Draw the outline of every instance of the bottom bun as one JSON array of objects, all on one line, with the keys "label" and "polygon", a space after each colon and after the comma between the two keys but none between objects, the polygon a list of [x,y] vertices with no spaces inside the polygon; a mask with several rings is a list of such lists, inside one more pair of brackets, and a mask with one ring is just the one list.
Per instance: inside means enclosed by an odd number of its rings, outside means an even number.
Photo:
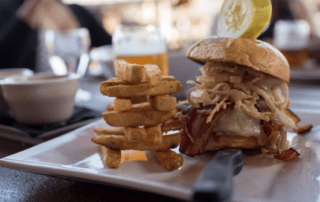
[{"label": "bottom bun", "polygon": [[208,151],[216,151],[225,148],[235,148],[254,149],[258,147],[258,145],[256,139],[252,137],[234,136],[211,136],[208,141],[205,148],[207,152]]}]

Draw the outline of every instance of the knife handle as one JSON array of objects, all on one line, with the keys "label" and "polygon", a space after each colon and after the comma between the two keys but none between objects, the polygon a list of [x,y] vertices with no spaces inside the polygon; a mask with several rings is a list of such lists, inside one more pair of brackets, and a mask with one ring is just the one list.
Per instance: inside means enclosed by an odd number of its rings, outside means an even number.
[{"label": "knife handle", "polygon": [[200,179],[196,183],[193,190],[193,201],[210,201],[221,202],[230,201],[232,196],[233,189],[232,182],[232,176],[237,174],[241,171],[243,163],[243,156],[241,151],[233,150],[223,150],[217,152],[214,157],[210,162]]}]

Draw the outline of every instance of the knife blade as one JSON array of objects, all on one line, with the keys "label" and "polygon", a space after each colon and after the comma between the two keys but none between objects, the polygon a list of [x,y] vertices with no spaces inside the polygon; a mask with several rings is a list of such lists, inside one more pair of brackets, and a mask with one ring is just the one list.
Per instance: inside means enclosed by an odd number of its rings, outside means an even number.
[{"label": "knife blade", "polygon": [[210,201],[221,202],[230,201],[232,196],[233,189],[232,182],[232,177],[238,174],[242,170],[243,162],[243,155],[241,151],[237,150],[222,150],[217,152],[206,168],[204,172],[198,180],[195,185],[193,189],[193,201]]}]

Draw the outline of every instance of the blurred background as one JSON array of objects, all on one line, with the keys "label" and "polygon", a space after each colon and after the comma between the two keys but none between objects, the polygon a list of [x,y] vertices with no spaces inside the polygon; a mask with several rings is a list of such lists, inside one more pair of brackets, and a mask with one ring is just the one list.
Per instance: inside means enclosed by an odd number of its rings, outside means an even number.
[{"label": "blurred background", "polygon": [[213,17],[218,13],[223,1],[224,0],[63,0],[64,3],[70,4],[75,3],[84,6],[94,13],[101,21],[105,29],[112,35],[116,28],[119,24],[159,24],[162,26],[168,41],[168,48],[171,50],[176,50],[189,45],[191,43],[210,34],[210,29]]},{"label": "blurred background", "polygon": [[[69,4],[75,3],[84,6],[94,13],[101,21],[105,29],[112,35],[116,28],[120,24],[160,24],[164,27],[168,42],[168,48],[171,50],[175,50],[188,45],[199,39],[210,35],[214,19],[214,18],[218,13],[223,2],[223,0],[63,0],[64,3]],[[316,27],[318,34],[320,33],[320,0],[302,0],[309,9],[314,22],[317,22]]]}]

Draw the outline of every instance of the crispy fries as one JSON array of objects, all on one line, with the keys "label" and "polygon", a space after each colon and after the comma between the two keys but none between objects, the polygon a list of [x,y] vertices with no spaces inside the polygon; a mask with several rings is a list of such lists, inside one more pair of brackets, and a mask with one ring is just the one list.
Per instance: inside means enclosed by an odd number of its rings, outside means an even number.
[{"label": "crispy fries", "polygon": [[120,111],[118,112],[130,110],[132,106],[132,104],[131,99],[122,99],[118,98],[114,100],[114,111]]},{"label": "crispy fries", "polygon": [[113,135],[108,135],[92,136],[91,141],[97,144],[99,144],[108,148],[116,150],[140,150],[161,151],[165,151],[178,146],[181,140],[181,136],[180,132],[175,134],[169,135],[165,135],[164,134],[162,143],[158,145],[153,145],[149,146],[147,145],[143,142],[130,142],[125,136]]},{"label": "crispy fries", "polygon": [[[153,108],[149,102],[142,102],[144,103],[133,104],[130,110],[128,111],[153,111],[156,109],[154,108]],[[107,110],[110,111],[114,111],[114,105],[112,104],[108,104],[107,106]]]},{"label": "crispy fries", "polygon": [[157,126],[147,127],[146,126],[145,130],[147,134],[147,139],[145,144],[149,146],[152,145],[158,145],[162,143],[163,138],[162,131],[160,125]]},{"label": "crispy fries", "polygon": [[294,128],[293,127],[294,131],[295,131],[299,134],[304,134],[308,132],[312,129],[313,125],[312,124],[308,124],[303,126],[302,127],[296,124]]},{"label": "crispy fries", "polygon": [[120,167],[121,161],[121,150],[113,150],[108,148],[104,146],[99,145],[100,150],[102,151],[102,155],[104,164],[112,168],[116,168]]},{"label": "crispy fries", "polygon": [[160,84],[162,79],[162,75],[161,71],[158,67],[157,65],[149,64],[147,65],[145,65],[145,69],[147,80],[148,83],[151,87],[156,86]]},{"label": "crispy fries", "polygon": [[116,76],[128,82],[133,83],[138,82],[142,80],[144,76],[144,67],[143,65],[131,64],[123,60],[115,60],[114,63]]},{"label": "crispy fries", "polygon": [[147,138],[147,133],[145,129],[145,128],[141,127],[143,128],[135,127],[126,127],[124,131],[125,131],[125,134],[128,140],[128,141],[132,142],[145,141]]},{"label": "crispy fries", "polygon": [[[141,65],[130,64],[121,59],[114,62],[116,69],[117,78],[111,78],[106,81],[100,83],[100,94],[111,97],[116,97],[113,104],[108,104],[107,109],[109,111],[102,114],[106,123],[117,128],[95,128],[94,132],[98,135],[91,138],[91,141],[99,145],[103,153],[103,162],[110,167],[115,168],[119,167],[121,162],[121,150],[145,150],[154,151],[155,156],[162,166],[169,170],[174,170],[182,166],[183,159],[181,155],[169,150],[178,146],[182,138],[180,133],[168,135],[163,135],[164,129],[166,133],[176,127],[177,123],[173,124],[168,123],[162,124],[166,121],[175,117],[176,111],[176,98],[168,95],[183,90],[183,86],[172,76],[162,76],[161,72],[158,66],[153,64]],[[131,103],[138,98],[145,98],[136,105]]]},{"label": "crispy fries", "polygon": [[115,112],[117,111],[106,112],[102,114],[104,119],[106,123],[112,126],[119,127],[135,127],[144,125],[145,126],[154,126],[164,122],[165,121],[171,118],[176,112],[176,110],[173,110],[168,112],[156,111],[135,111]]},{"label": "crispy fries", "polygon": [[183,86],[181,85],[179,81],[162,81],[159,85],[152,87],[151,88],[148,84],[126,85],[119,85],[107,87],[101,87],[100,90],[103,95],[111,97],[116,97],[121,98],[130,97],[149,96],[153,96],[169,94],[173,94],[178,92],[184,90]]},{"label": "crispy fries", "polygon": [[177,101],[176,97],[172,97],[167,95],[163,95],[159,96],[153,96],[149,97],[149,101],[152,106],[157,110],[162,111],[170,111],[176,109],[176,105]]},{"label": "crispy fries", "polygon": [[[110,78],[109,80],[101,82],[100,85],[100,92],[101,90],[101,89],[113,86],[122,85],[132,85],[132,83],[130,83],[120,78]],[[172,81],[178,81],[172,76],[163,76],[161,80],[162,82],[167,81],[167,82]],[[148,82],[146,78],[144,78],[139,82],[137,83],[141,84],[148,84]]]},{"label": "crispy fries", "polygon": [[295,124],[299,123],[301,121],[300,118],[289,109],[287,108],[288,109],[284,109],[285,113],[293,120]]},{"label": "crispy fries", "polygon": [[304,126],[300,126],[297,124],[301,121],[299,117],[293,113],[290,109],[285,109],[285,113],[294,121],[295,125],[293,129],[295,129],[293,130],[299,134],[303,134],[310,131],[312,128],[313,127],[312,124],[308,124]]},{"label": "crispy fries", "polygon": [[124,130],[124,128],[122,127],[98,127],[100,128],[95,128],[93,129],[96,134],[99,135],[125,135]]},{"label": "crispy fries", "polygon": [[166,150],[168,151],[152,151],[152,153],[157,160],[163,167],[169,171],[175,170],[182,166],[183,162],[183,160],[182,155],[175,152],[171,150]]}]

